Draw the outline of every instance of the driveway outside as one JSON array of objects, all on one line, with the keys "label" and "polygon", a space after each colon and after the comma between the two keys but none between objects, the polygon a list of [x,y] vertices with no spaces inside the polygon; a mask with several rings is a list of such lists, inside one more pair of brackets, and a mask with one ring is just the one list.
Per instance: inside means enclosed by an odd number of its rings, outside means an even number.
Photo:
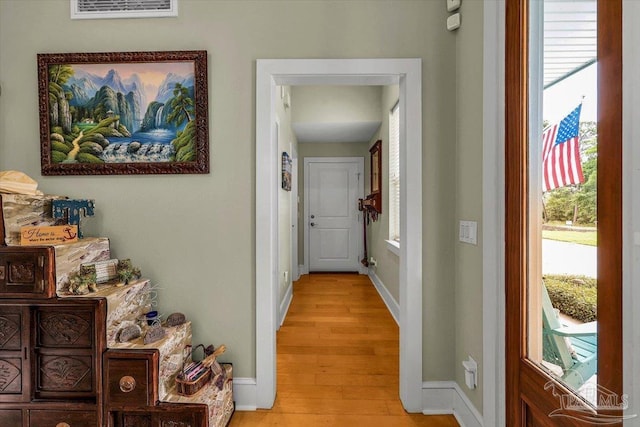
[{"label": "driveway outside", "polygon": [[542,242],[542,270],[543,274],[560,274],[579,275],[597,278],[597,248],[593,246],[543,239]]}]

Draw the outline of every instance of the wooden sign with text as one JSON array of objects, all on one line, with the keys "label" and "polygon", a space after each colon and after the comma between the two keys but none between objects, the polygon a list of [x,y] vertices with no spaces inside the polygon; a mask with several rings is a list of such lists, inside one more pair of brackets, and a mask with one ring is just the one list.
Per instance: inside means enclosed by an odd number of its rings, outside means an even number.
[{"label": "wooden sign with text", "polygon": [[59,226],[25,226],[21,227],[21,246],[40,245],[47,245],[74,242],[78,241],[78,230],[77,225],[63,225]]}]

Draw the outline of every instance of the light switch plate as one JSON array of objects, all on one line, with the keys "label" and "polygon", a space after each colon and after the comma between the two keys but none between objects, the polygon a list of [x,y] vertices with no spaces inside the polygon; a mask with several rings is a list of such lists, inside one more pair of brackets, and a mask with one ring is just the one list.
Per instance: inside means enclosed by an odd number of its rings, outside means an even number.
[{"label": "light switch plate", "polygon": [[449,31],[453,31],[459,28],[461,20],[460,13],[455,13],[447,18],[447,28]]},{"label": "light switch plate", "polygon": [[447,4],[447,11],[450,12],[457,10],[460,6],[461,0],[446,0]]}]

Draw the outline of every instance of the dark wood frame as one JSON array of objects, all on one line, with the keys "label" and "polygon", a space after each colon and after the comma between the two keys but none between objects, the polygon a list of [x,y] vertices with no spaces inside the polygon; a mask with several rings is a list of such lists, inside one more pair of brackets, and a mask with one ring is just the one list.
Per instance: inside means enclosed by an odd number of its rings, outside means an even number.
[{"label": "dark wood frame", "polygon": [[[568,418],[551,421],[545,416],[559,407],[552,388],[543,392],[544,386],[551,379],[526,357],[526,295],[523,284],[527,281],[527,239],[528,183],[526,174],[528,162],[527,140],[528,136],[528,16],[527,0],[506,1],[506,32],[505,99],[505,201],[506,205],[505,220],[506,248],[505,252],[506,334],[506,424],[510,426],[541,425],[584,425]],[[599,137],[608,142],[599,147],[598,176],[598,242],[599,246],[598,269],[598,314],[599,330],[607,331],[598,335],[598,384],[622,396],[622,190],[622,171],[620,167],[611,168],[610,165],[622,165],[622,0],[599,0],[598,5],[598,131]],[[560,383],[554,383],[556,392],[572,393]],[[539,390],[534,397],[529,390]]]},{"label": "dark wood frame", "polygon": [[[72,175],[157,174],[209,174],[208,113],[208,90],[207,51],[163,51],[161,52],[125,52],[103,53],[61,53],[37,55],[38,69],[40,125],[41,157],[41,175]],[[48,72],[49,66],[59,64],[84,64],[107,63],[119,64],[128,63],[154,63],[157,62],[194,62],[194,105],[196,134],[195,141],[195,149],[196,157],[194,161],[185,162],[105,163],[101,164],[79,163],[52,163],[51,154],[49,95],[49,81]]]},{"label": "dark wood frame", "polygon": [[[377,140],[372,146],[369,151],[370,153],[370,193],[367,197],[368,200],[373,200],[372,205],[378,213],[382,213],[382,140]],[[377,190],[378,191],[374,191],[374,183]],[[377,161],[373,159],[377,156]],[[377,170],[377,174],[373,173]]]}]

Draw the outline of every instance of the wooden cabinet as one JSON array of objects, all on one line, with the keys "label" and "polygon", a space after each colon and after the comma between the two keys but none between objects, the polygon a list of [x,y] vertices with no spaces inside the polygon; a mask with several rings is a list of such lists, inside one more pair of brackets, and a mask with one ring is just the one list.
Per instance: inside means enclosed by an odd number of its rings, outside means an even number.
[{"label": "wooden cabinet", "polygon": [[18,409],[0,409],[0,425],[5,426],[12,426],[19,427],[23,425],[22,410]]},{"label": "wooden cabinet", "polygon": [[29,414],[29,427],[95,427],[99,425],[96,411],[70,411],[48,410],[31,410]]},{"label": "wooden cabinet", "polygon": [[[0,299],[0,426],[24,426],[24,417],[28,413],[26,424],[32,427],[66,425],[75,427],[96,426],[101,422],[102,354],[105,348],[104,326],[106,317],[106,305],[103,299],[72,299],[62,300],[54,298],[45,300],[33,299]],[[52,419],[61,420],[52,424]],[[14,420],[23,420],[15,425]]]},{"label": "wooden cabinet", "polygon": [[[0,247],[0,427],[206,427],[208,423],[208,408],[206,404],[179,403],[159,403],[159,349],[120,350],[106,350],[107,299],[88,296],[56,298],[55,255],[53,247]],[[0,238],[2,234],[2,222],[0,216]]]},{"label": "wooden cabinet", "polygon": [[0,305],[0,402],[23,402],[29,400],[30,388],[30,371],[29,356],[30,352],[29,323],[29,311],[25,306]]},{"label": "wooden cabinet", "polygon": [[134,406],[154,406],[158,400],[158,383],[159,357],[158,350],[149,349],[143,350],[130,350],[122,351],[113,349],[105,352],[104,359],[105,391],[105,407],[109,410]]},{"label": "wooden cabinet", "polygon": [[4,247],[0,253],[0,298],[50,298],[55,296],[55,256],[53,247]]},{"label": "wooden cabinet", "polygon": [[94,304],[85,304],[78,301],[74,303],[61,303],[54,305],[37,306],[32,308],[33,319],[34,355],[34,397],[38,399],[58,399],[91,398],[96,396],[99,389],[100,371],[99,370],[103,345],[96,345],[103,338],[96,335],[96,312]]},{"label": "wooden cabinet", "polygon": [[113,427],[207,427],[207,406],[202,404],[176,404],[162,403],[157,406],[143,410],[137,410],[133,409],[113,413]]}]

